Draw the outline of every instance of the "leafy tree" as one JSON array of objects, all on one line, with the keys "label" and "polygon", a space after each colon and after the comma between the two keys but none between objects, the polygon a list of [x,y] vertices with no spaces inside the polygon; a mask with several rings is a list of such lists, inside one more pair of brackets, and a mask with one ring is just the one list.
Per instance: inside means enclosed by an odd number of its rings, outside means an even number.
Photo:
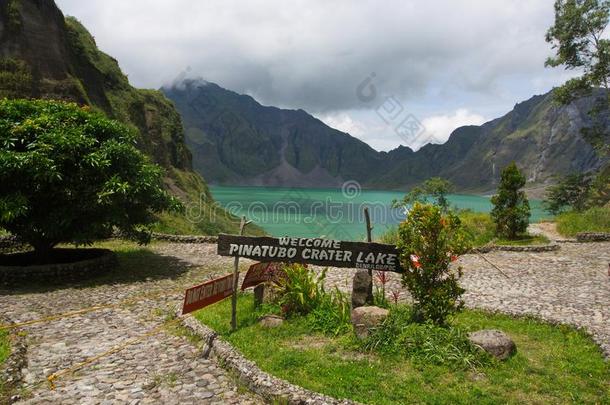
[{"label": "leafy tree", "polygon": [[394,207],[403,207],[410,206],[416,202],[427,203],[429,198],[433,199],[435,204],[441,207],[444,213],[449,210],[450,206],[446,196],[454,190],[453,184],[448,180],[438,177],[434,177],[427,180],[423,183],[415,187],[400,201],[394,201]]},{"label": "leafy tree", "polygon": [[587,208],[587,203],[591,190],[591,177],[584,174],[572,174],[562,178],[557,184],[552,186],[547,189],[547,196],[544,204],[547,211],[556,215],[568,209],[573,209],[577,211],[581,211]]},{"label": "leafy tree", "polygon": [[457,272],[450,272],[450,263],[469,250],[471,246],[467,235],[461,224],[460,219],[452,212],[444,213],[440,207],[436,205],[415,202],[406,220],[399,225],[399,238],[397,246],[400,252],[400,258],[402,266],[406,270],[402,278],[403,284],[407,286],[414,300],[414,320],[418,322],[425,322],[429,321],[439,325],[445,325],[448,316],[462,309],[463,303],[460,298],[464,291],[457,283],[462,274],[462,269],[458,267]]},{"label": "leafy tree", "polygon": [[[602,37],[609,23],[610,11],[610,0],[555,0],[555,24],[547,30],[546,39],[556,51],[556,55],[547,59],[546,66],[554,67],[563,66],[568,70],[578,70],[583,72],[581,76],[568,81],[563,85],[555,89],[555,96],[558,101],[564,104],[568,104],[574,100],[583,96],[590,95],[595,88],[604,88],[603,96],[597,98],[597,103],[588,114],[593,118],[608,114],[610,97],[609,89],[610,69],[610,40]],[[583,135],[603,154],[608,154],[610,149],[607,143],[608,130],[603,121],[598,119],[588,128],[583,128]]]},{"label": "leafy tree", "polygon": [[499,236],[504,236],[514,240],[518,235],[526,232],[529,221],[530,213],[530,208],[528,200],[525,194],[521,189],[526,183],[525,177],[519,170],[514,162],[504,169],[501,174],[501,181],[498,189],[498,193],[492,197],[491,201],[494,207],[490,213],[496,225],[496,234]]},{"label": "leafy tree", "polygon": [[0,100],[0,226],[32,245],[40,261],[47,260],[53,247],[60,243],[88,244],[99,238],[110,234],[114,227],[143,244],[150,239],[149,225],[155,221],[155,213],[180,207],[179,203],[164,191],[161,168],[149,162],[148,158],[135,148],[135,134],[124,126],[76,104],[41,100],[5,100]]}]

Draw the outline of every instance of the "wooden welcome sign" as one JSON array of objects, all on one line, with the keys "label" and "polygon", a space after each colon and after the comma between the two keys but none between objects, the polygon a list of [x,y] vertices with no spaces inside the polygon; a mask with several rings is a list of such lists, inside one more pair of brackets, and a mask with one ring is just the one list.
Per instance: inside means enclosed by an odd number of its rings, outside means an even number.
[{"label": "wooden welcome sign", "polygon": [[315,238],[297,238],[285,237],[281,238],[265,237],[255,237],[220,234],[217,247],[219,255],[226,256],[249,258],[262,262],[280,262],[310,264],[323,266],[352,268],[403,273],[399,260],[399,255],[395,246],[378,243],[343,241]]}]

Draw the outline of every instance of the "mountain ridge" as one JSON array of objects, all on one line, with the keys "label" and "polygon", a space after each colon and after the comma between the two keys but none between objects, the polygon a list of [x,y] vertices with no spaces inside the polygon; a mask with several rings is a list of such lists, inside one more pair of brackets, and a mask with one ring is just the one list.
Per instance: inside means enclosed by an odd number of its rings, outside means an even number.
[{"label": "mountain ridge", "polygon": [[[287,110],[259,104],[254,98],[225,89],[213,83],[188,79],[161,89],[175,104],[182,115],[186,131],[186,142],[192,151],[195,170],[205,173],[211,184],[305,187],[337,187],[347,180],[357,180],[363,187],[383,189],[406,189],[432,176],[443,176],[454,182],[460,191],[481,192],[493,189],[499,178],[501,168],[514,160],[525,171],[530,187],[543,186],[553,182],[553,177],[576,171],[596,170],[602,163],[592,147],[581,135],[580,129],[591,122],[587,114],[593,101],[593,97],[582,99],[567,106],[556,105],[550,92],[515,104],[514,108],[504,115],[478,126],[456,127],[445,144],[428,144],[416,151],[404,146],[385,152],[376,151],[363,141],[330,127],[302,110]],[[608,125],[608,115],[600,118]]]}]

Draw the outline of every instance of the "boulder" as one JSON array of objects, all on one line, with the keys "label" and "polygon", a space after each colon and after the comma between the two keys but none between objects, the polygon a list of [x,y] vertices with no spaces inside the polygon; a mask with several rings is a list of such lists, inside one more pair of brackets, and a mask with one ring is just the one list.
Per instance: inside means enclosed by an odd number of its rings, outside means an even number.
[{"label": "boulder", "polygon": [[368,303],[372,303],[372,279],[367,270],[362,269],[357,271],[353,279],[352,298],[352,308],[356,308],[364,306]]},{"label": "boulder", "polygon": [[497,330],[480,330],[469,334],[468,337],[471,343],[487,352],[500,360],[505,360],[511,356],[516,350],[516,346],[512,339],[508,335],[501,331]]},{"label": "boulder", "polygon": [[352,310],[351,315],[351,320],[356,336],[360,339],[366,339],[372,331],[376,328],[387,318],[389,311],[385,309],[374,306],[362,306]]},{"label": "boulder", "polygon": [[260,318],[259,323],[262,326],[266,328],[274,328],[279,326],[283,324],[284,320],[282,317],[275,315],[267,315]]}]

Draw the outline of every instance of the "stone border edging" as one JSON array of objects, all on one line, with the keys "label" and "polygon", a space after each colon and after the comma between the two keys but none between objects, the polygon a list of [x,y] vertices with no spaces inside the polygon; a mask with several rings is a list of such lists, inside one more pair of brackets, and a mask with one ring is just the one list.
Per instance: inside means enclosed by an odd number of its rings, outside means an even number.
[{"label": "stone border edging", "polygon": [[29,283],[34,282],[46,282],[55,284],[67,281],[80,281],[104,274],[118,266],[118,259],[113,251],[106,249],[87,249],[87,250],[103,252],[101,256],[72,263],[53,264],[47,265],[21,266],[4,266],[0,265],[0,285],[18,285],[25,282]]},{"label": "stone border edging", "polygon": [[522,252],[547,252],[560,250],[560,245],[556,243],[541,245],[526,245],[522,246],[502,245],[492,245],[484,246],[472,249],[471,252],[476,253],[488,253],[492,251],[499,251]]},{"label": "stone border edging", "polygon": [[576,238],[577,242],[603,242],[610,241],[610,233],[602,232],[582,232],[576,234]]},{"label": "stone border edging", "polygon": [[151,238],[153,240],[160,241],[164,241],[178,243],[217,243],[218,237],[216,236],[194,235],[176,235],[157,233],[152,233]]},{"label": "stone border edging", "polygon": [[239,380],[255,393],[270,401],[284,401],[291,405],[314,404],[347,405],[356,405],[360,403],[345,399],[341,400],[323,395],[292,384],[282,379],[277,378],[263,371],[252,361],[245,358],[240,352],[227,342],[218,337],[213,330],[197,321],[191,314],[181,318],[182,324],[201,338],[207,343],[204,352],[210,354],[219,360],[223,367],[237,374]]},{"label": "stone border edging", "polygon": [[21,251],[27,249],[28,245],[20,240],[17,236],[11,235],[0,236],[0,253],[11,253]]},{"label": "stone border edging", "polygon": [[[13,328],[8,331],[11,352],[6,360],[0,367],[0,379],[10,391],[18,388],[23,380],[23,375],[22,371],[27,365],[27,344],[26,337],[19,328]],[[4,317],[0,317],[0,324],[13,325],[12,321]],[[11,398],[9,398],[9,403],[11,403]]]}]

